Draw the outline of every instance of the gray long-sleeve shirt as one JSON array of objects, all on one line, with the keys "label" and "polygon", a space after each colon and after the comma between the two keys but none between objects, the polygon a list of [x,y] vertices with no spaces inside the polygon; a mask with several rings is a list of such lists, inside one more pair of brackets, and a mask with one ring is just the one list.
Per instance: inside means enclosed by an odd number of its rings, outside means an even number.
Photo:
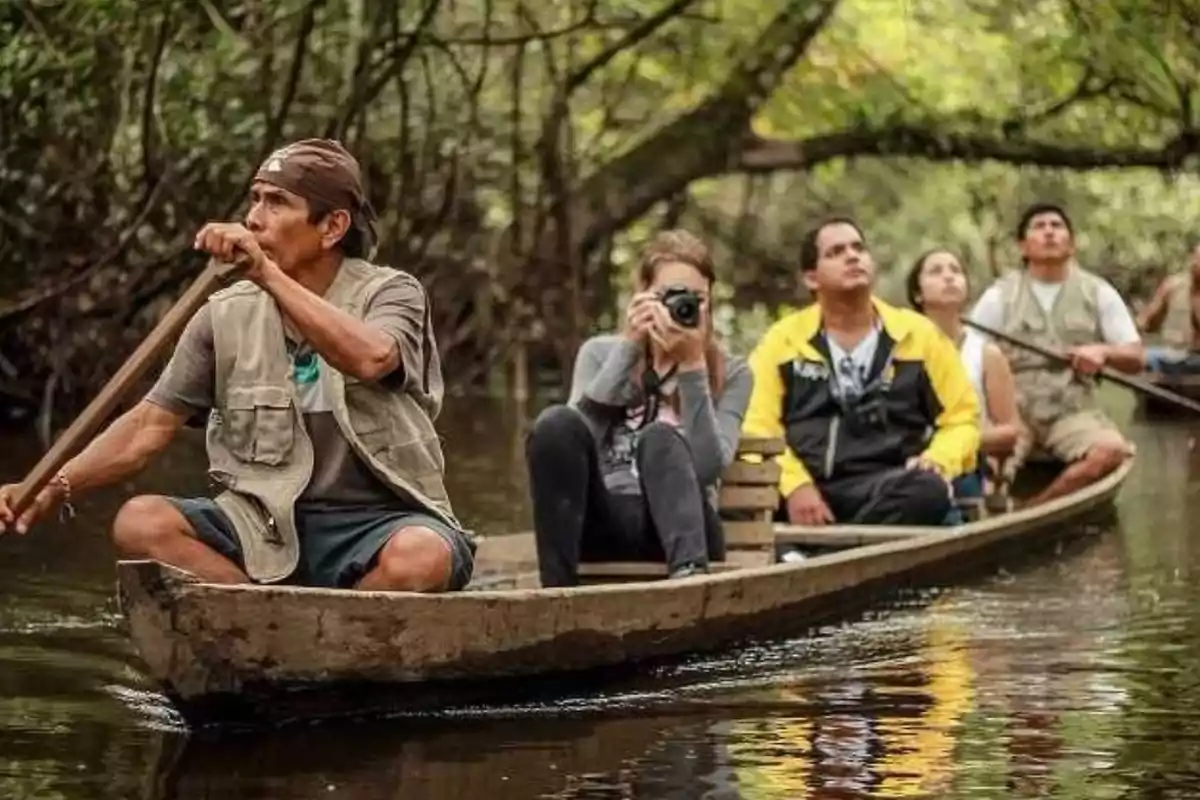
[{"label": "gray long-sleeve shirt", "polygon": [[[593,337],[584,343],[575,360],[569,403],[582,413],[599,445],[601,466],[607,488],[616,493],[638,493],[641,487],[632,462],[637,428],[629,419],[628,411],[643,403],[633,370],[641,354],[639,345],[620,336],[610,334]],[[728,356],[725,362],[725,377],[720,397],[711,397],[708,374],[703,370],[681,371],[676,374],[681,429],[691,449],[696,470],[702,486],[712,487],[735,456],[742,422],[752,389],[752,375],[744,359]]]}]

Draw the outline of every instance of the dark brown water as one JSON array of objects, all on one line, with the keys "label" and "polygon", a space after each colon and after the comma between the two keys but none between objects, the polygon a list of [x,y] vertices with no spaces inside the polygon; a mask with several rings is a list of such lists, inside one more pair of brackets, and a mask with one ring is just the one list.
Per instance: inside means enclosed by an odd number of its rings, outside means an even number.
[{"label": "dark brown water", "polygon": [[[0,540],[0,798],[621,798],[773,798],[928,797],[1182,798],[1200,796],[1200,557],[1187,518],[1200,507],[1200,456],[1191,452],[1185,427],[1136,422],[1131,429],[1141,451],[1138,465],[1121,495],[1116,526],[1060,553],[1012,565],[970,583],[933,589],[801,638],[665,667],[614,686],[568,688],[559,703],[487,707],[438,718],[399,718],[298,727],[268,734],[191,736],[145,678],[119,629],[111,596],[113,557],[103,530],[122,497],[134,491],[202,491],[199,442],[177,446],[143,479],[85,503],[79,520]],[[455,502],[469,523],[487,532],[527,527],[518,410],[497,405],[447,415],[445,426]],[[8,438],[0,452],[0,479],[17,476],[37,455],[31,441]]]}]

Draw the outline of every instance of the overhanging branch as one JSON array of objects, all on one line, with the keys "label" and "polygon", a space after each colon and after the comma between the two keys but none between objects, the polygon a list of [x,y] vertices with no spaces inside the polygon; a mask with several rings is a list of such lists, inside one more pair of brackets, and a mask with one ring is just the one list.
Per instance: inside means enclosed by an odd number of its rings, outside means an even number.
[{"label": "overhanging branch", "polygon": [[1175,170],[1183,167],[1186,159],[1198,153],[1196,136],[1184,135],[1160,147],[1124,146],[1103,147],[1052,142],[1023,137],[1007,137],[977,133],[946,133],[931,126],[894,125],[881,128],[863,127],[815,136],[798,141],[754,140],[735,158],[728,172],[761,173],[780,171],[802,171],[835,158],[861,156],[910,156],[936,161],[993,161],[1012,165],[1075,169],[1132,168],[1136,167]]}]

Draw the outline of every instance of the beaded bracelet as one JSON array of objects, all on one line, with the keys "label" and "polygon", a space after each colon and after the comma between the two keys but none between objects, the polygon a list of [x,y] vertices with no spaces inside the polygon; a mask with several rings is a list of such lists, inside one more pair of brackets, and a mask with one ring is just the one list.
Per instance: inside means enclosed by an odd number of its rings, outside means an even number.
[{"label": "beaded bracelet", "polygon": [[71,484],[64,470],[60,470],[54,477],[51,482],[60,485],[63,495],[63,497],[60,509],[60,521],[64,521],[72,519],[76,516],[76,511],[72,501],[72,495]]}]

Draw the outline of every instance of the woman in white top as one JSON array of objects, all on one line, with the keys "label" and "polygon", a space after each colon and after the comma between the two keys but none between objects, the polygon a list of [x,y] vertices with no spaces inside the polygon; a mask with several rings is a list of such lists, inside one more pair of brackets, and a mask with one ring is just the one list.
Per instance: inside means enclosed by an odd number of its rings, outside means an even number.
[{"label": "woman in white top", "polygon": [[960,320],[970,299],[967,276],[959,259],[948,250],[934,249],[917,258],[907,277],[906,285],[909,303],[937,324],[958,347],[964,365],[980,399],[982,440],[980,448],[986,457],[1000,462],[1012,453],[1020,437],[1021,423],[1017,409],[1014,379],[1006,358],[998,346],[976,331],[965,327]]}]

